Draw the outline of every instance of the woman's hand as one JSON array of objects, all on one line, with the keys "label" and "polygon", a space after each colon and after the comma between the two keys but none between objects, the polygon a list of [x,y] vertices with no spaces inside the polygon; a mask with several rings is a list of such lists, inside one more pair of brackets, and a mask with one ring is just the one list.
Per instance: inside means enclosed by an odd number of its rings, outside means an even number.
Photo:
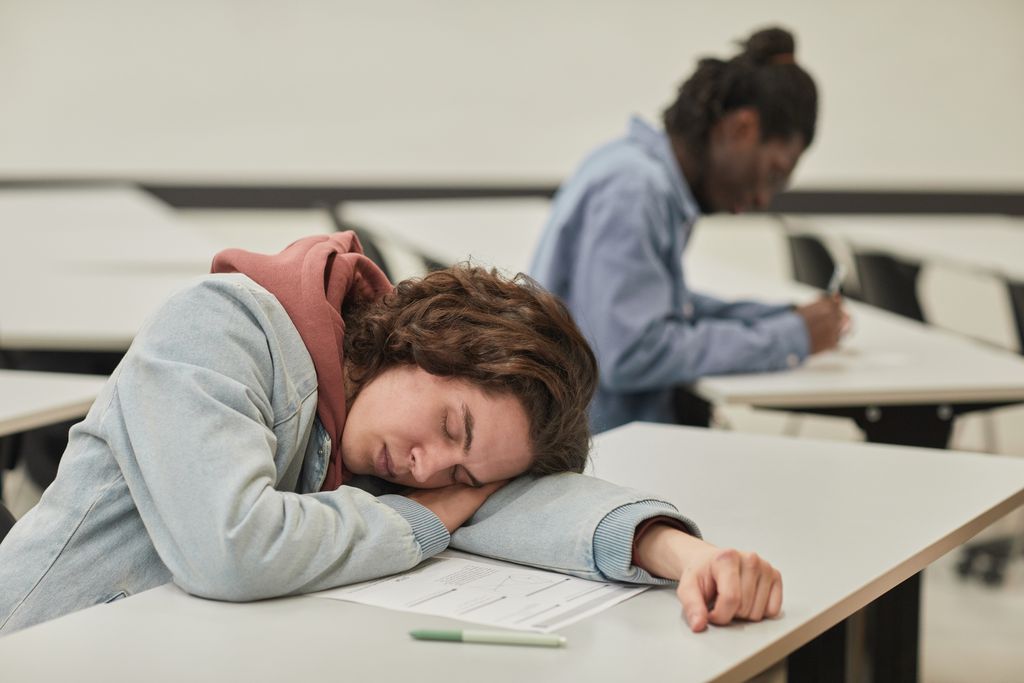
[{"label": "woman's hand", "polygon": [[492,494],[506,484],[507,480],[483,485],[478,488],[461,484],[429,489],[410,489],[402,494],[426,507],[436,514],[451,534],[469,519],[486,500]]},{"label": "woman's hand", "polygon": [[778,616],[782,602],[782,580],[779,572],[755,553],[719,548],[666,524],[656,524],[644,532],[637,543],[634,564],[659,577],[678,580],[677,595],[691,630],[695,632],[703,631],[709,622],[718,625],[725,625],[736,619],[755,621]]}]

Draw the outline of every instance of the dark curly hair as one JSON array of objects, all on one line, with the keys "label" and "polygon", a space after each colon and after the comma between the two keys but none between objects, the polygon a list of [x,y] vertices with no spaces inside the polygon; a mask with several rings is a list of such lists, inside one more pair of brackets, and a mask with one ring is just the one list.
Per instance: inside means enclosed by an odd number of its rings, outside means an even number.
[{"label": "dark curly hair", "polygon": [[399,283],[393,292],[373,302],[358,304],[343,311],[346,328],[344,345],[350,402],[365,385],[384,371],[399,365],[415,365],[434,375],[467,380],[488,393],[513,395],[521,401],[529,420],[533,460],[529,473],[539,475],[568,471],[581,472],[586,463],[590,442],[587,409],[597,384],[596,358],[563,303],[522,273],[509,280],[495,271],[462,264]]},{"label": "dark curly hair", "polygon": [[683,140],[698,155],[704,155],[710,129],[730,111],[746,107],[754,108],[759,114],[762,140],[775,139],[787,140],[799,133],[805,147],[809,147],[815,136],[818,96],[813,78],[795,62],[795,39],[791,33],[781,28],[768,28],[756,32],[740,44],[743,51],[727,61],[714,58],[704,58],[699,61],[696,71],[680,86],[676,100],[663,113],[664,126],[668,133]]}]

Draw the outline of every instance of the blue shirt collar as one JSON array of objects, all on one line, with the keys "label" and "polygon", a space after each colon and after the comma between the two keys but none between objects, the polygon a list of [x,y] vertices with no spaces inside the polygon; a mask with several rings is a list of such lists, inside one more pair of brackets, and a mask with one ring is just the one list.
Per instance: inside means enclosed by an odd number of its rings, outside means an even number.
[{"label": "blue shirt collar", "polygon": [[691,223],[697,220],[700,214],[699,206],[695,200],[677,162],[668,135],[663,131],[655,128],[638,116],[634,116],[630,119],[627,137],[637,143],[646,151],[661,162],[666,169],[672,184],[673,196],[686,220]]}]

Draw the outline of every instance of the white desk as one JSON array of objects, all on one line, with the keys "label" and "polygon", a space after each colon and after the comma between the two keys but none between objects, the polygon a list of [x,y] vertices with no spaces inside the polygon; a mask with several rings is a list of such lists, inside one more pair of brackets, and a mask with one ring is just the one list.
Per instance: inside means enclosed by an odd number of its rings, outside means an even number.
[{"label": "white desk", "polygon": [[87,411],[106,382],[106,377],[87,375],[0,370],[0,437],[83,416]]},{"label": "white desk", "polygon": [[[1024,359],[1013,353],[998,350],[868,306],[847,302],[855,329],[838,350],[814,356],[803,366],[786,372],[707,377],[690,387],[699,398],[713,404],[736,404],[842,416],[854,419],[869,441],[945,448],[955,416],[969,411],[1024,401]],[[767,300],[805,301],[821,293],[794,283],[772,280],[757,280],[705,259],[690,261],[689,271],[693,287],[727,298],[754,297]],[[889,610],[896,630],[886,637],[891,642],[917,642],[917,623],[913,616],[919,613],[920,578],[914,576],[881,603],[878,609]]]},{"label": "white desk", "polygon": [[209,265],[210,245],[202,236],[176,221],[173,210],[144,191],[128,186],[96,186],[65,189],[0,189],[0,241],[5,247],[0,253],[0,266],[20,272],[28,268],[45,270],[71,267],[106,270],[127,264],[134,269],[202,268]]},{"label": "white desk", "polygon": [[[448,264],[470,259],[481,265],[494,266],[512,273],[526,271],[532,254],[548,216],[551,204],[547,199],[515,198],[507,199],[406,201],[364,201],[343,203],[341,209],[342,219],[399,243],[408,245],[440,262]],[[396,279],[402,279],[406,273],[395,273]]]},{"label": "white desk", "polygon": [[784,615],[776,620],[689,633],[672,589],[653,590],[564,630],[570,645],[564,650],[414,642],[405,634],[413,627],[445,627],[456,622],[333,601],[292,598],[245,604],[227,604],[191,598],[169,585],[108,606],[100,606],[0,639],[4,675],[12,680],[135,681],[143,670],[148,681],[257,681],[350,679],[365,680],[491,681],[615,681],[626,680],[739,681],[756,674],[839,622],[1024,501],[1024,461],[948,452],[734,434],[667,426],[633,425],[598,436],[592,470],[597,476],[664,495],[697,520],[710,541],[759,551],[783,571],[785,585]]},{"label": "white desk", "polygon": [[144,193],[128,188],[101,188],[81,190],[0,192],[0,292],[0,348],[44,350],[125,351],[145,320],[173,293],[208,272],[214,254],[228,246],[275,253],[298,237],[333,230],[325,211],[172,211]]},{"label": "white desk", "polygon": [[[693,392],[710,402],[795,410],[805,409],[854,417],[872,440],[920,445],[944,445],[954,413],[998,403],[1024,401],[1024,360],[1016,354],[996,349],[850,300],[846,303],[853,319],[853,332],[838,349],[811,357],[805,365],[787,372],[706,377],[694,384]],[[687,261],[691,286],[725,298],[755,298],[771,301],[807,301],[821,293],[793,282],[755,279],[707,259]],[[899,442],[902,417],[913,414],[917,421]]]}]

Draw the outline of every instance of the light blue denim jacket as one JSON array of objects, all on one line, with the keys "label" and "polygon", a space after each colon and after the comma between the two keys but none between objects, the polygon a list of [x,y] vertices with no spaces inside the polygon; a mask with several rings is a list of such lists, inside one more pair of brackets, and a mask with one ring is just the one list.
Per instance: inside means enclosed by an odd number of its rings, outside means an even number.
[{"label": "light blue denim jacket", "polygon": [[55,482],[0,546],[0,634],[173,581],[187,592],[214,599],[241,601],[309,592],[404,571],[448,546],[590,578],[660,583],[630,563],[633,531],[642,520],[659,515],[671,517],[696,534],[696,528],[665,502],[587,476],[570,474],[516,480],[491,497],[468,524],[450,537],[440,520],[426,508],[401,495],[379,495],[351,486],[320,493],[331,442],[316,417],[317,385],[313,363],[289,317],[275,298],[246,277],[238,274],[210,276],[176,295],[147,322],[83,422],[74,427]]},{"label": "light blue denim jacket", "polygon": [[667,135],[634,117],[627,135],[596,150],[558,191],[530,269],[531,275],[565,302],[594,349],[600,369],[600,384],[591,407],[591,425],[596,433],[636,420],[673,422],[673,387],[708,375],[776,370],[793,366],[808,356],[809,344],[803,320],[786,305],[767,305],[751,301],[727,302],[688,289],[681,257],[700,211],[678,166]]}]

